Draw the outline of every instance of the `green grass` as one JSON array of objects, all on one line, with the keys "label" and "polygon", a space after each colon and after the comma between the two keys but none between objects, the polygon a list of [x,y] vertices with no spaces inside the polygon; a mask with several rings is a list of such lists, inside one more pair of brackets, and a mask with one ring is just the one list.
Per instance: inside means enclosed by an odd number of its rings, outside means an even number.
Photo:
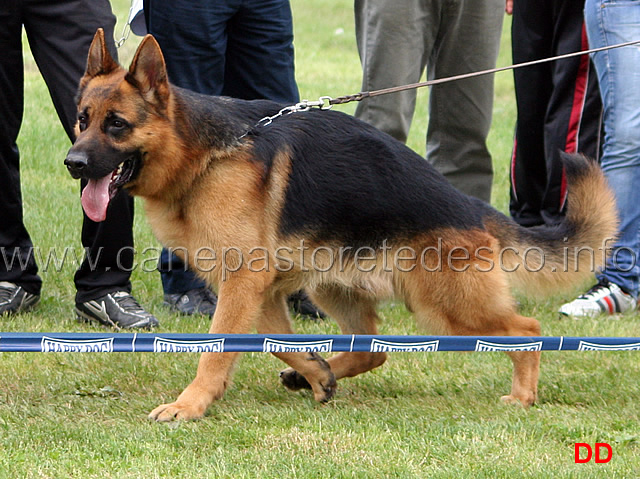
[{"label": "green grass", "polygon": [[[277,373],[283,365],[266,354],[245,354],[239,363],[233,385],[202,421],[166,425],[149,422],[145,415],[159,403],[173,400],[194,375],[198,357],[190,354],[64,354],[2,353],[0,373],[0,478],[230,477],[397,478],[448,477],[454,478],[551,477],[568,478],[637,477],[640,469],[640,434],[636,384],[640,369],[637,353],[547,353],[543,354],[539,404],[527,411],[499,404],[498,397],[510,389],[511,364],[503,354],[395,353],[383,367],[357,378],[342,381],[335,399],[326,405],[316,404],[308,393],[289,393],[279,385]],[[81,253],[79,185],[69,177],[61,163],[69,146],[55,114],[44,85],[27,51],[25,118],[19,141],[21,151],[25,221],[33,239],[42,251],[73,245]],[[314,99],[322,95],[339,96],[360,91],[360,74],[353,29],[352,4],[335,0],[293,0],[296,35],[297,74],[302,97]],[[73,320],[73,262],[68,262],[59,270],[42,271],[44,282],[42,303],[34,312],[0,320],[1,331],[101,331]],[[637,314],[613,320],[559,321],[555,312],[567,296],[536,302],[519,297],[524,313],[541,319],[544,335],[593,336],[640,336]],[[489,141],[496,169],[494,204],[504,212],[508,198],[508,165],[515,112],[511,72],[497,75],[494,122]],[[163,310],[159,275],[136,270],[133,276],[134,294],[161,319],[161,332],[206,332],[207,319],[178,317]],[[391,302],[381,308],[383,334],[419,334],[404,307]],[[612,444],[614,457],[609,464],[573,464],[575,442]],[[427,118],[427,90],[421,92],[409,144],[422,155]],[[137,249],[157,246],[138,203],[135,233]],[[338,333],[335,324],[295,321],[300,333]],[[132,36],[121,52],[121,60],[127,65],[139,40]],[[500,65],[510,64],[507,18]],[[127,0],[113,2],[120,20],[127,14]],[[341,109],[351,113],[353,104]]]}]

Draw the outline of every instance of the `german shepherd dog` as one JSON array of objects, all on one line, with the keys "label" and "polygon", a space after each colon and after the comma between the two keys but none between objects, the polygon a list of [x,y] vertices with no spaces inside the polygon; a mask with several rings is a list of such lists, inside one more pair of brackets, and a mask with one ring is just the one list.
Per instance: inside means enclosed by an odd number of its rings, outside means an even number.
[{"label": "german shepherd dog", "polygon": [[[251,101],[201,95],[170,85],[160,47],[152,36],[144,37],[128,70],[119,66],[107,52],[103,33],[98,31],[90,48],[86,72],[79,86],[77,138],[64,162],[73,177],[90,180],[82,195],[83,208],[97,222],[105,217],[109,200],[121,187],[143,198],[148,221],[161,244],[175,248],[198,274],[218,291],[219,300],[209,333],[293,333],[285,299],[291,292],[305,288],[315,303],[337,321],[344,334],[377,334],[376,303],[392,296],[403,300],[421,326],[436,334],[540,336],[539,322],[517,314],[511,286],[529,294],[554,293],[589,277],[602,261],[597,254],[585,266],[577,249],[601,250],[603,243],[616,235],[617,222],[614,198],[598,165],[580,156],[566,156],[565,167],[570,190],[566,220],[556,227],[522,228],[488,205],[458,192],[421,157],[393,138],[344,113],[314,109],[280,116],[267,126],[258,121],[278,113],[283,105],[261,100]],[[279,377],[288,389],[311,388],[316,401],[327,401],[335,394],[338,379],[355,376],[384,364],[387,355],[379,352],[338,353],[326,360],[312,352],[278,352],[273,354],[289,366]],[[193,382],[170,404],[160,405],[149,416],[159,421],[200,418],[228,386],[237,353],[203,353]],[[501,400],[529,406],[536,402],[540,352],[508,351],[514,367],[511,392]],[[212,267],[203,268],[194,252],[206,250]]]}]

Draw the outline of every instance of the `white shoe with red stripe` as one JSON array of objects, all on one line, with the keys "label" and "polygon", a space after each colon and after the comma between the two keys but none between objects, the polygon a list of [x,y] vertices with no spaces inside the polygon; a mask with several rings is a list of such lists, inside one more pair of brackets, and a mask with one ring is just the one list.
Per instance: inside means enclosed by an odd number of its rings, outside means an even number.
[{"label": "white shoe with red stripe", "polygon": [[593,317],[600,314],[611,315],[635,310],[637,306],[637,300],[632,296],[624,291],[614,283],[606,282],[601,282],[590,289],[584,294],[580,296],[573,301],[565,304],[559,310],[560,314],[576,318]]}]

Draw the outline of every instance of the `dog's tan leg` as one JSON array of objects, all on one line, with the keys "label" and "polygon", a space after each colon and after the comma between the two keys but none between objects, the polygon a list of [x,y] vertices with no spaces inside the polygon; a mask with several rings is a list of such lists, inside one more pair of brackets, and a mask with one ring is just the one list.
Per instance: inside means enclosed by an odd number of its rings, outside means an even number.
[{"label": "dog's tan leg", "polygon": [[[512,359],[514,368],[513,372],[511,394],[500,397],[502,401],[509,404],[519,404],[525,407],[533,405],[537,399],[537,390],[541,353],[537,351],[514,351],[505,353]],[[540,326],[537,320],[521,316],[514,313],[509,317],[504,318],[504,326],[500,327],[495,320],[493,326],[489,323],[487,328],[470,329],[460,328],[455,334],[465,335],[494,336],[540,336]]]},{"label": "dog's tan leg", "polygon": [[[336,320],[344,334],[377,334],[376,323],[378,319],[375,309],[376,301],[354,291],[338,286],[321,286],[317,291],[309,292],[311,299],[324,311]],[[352,352],[343,352],[332,357],[327,360],[336,379],[355,376],[375,368],[383,364],[386,359],[386,353]],[[296,368],[289,368],[281,373],[281,379],[284,385],[290,389],[309,388]]]},{"label": "dog's tan leg", "polygon": [[[455,335],[504,336],[540,336],[540,326],[537,320],[518,315],[503,272],[497,268],[490,271],[479,272],[471,270],[458,273],[445,273],[438,277],[435,273],[421,273],[421,279],[405,282],[405,290],[419,322],[425,326],[440,333]],[[540,358],[541,352],[518,351],[507,353],[513,362],[514,368],[511,394],[501,397],[505,403],[519,403],[526,407],[531,406],[536,400]]]},{"label": "dog's tan leg", "polygon": [[[229,383],[232,369],[238,353],[203,353],[200,358],[196,376],[192,382],[179,396],[175,402],[157,407],[150,413],[149,418],[159,421],[169,421],[179,419],[196,419],[202,417],[211,403],[221,397]],[[254,273],[254,277],[238,275],[229,279],[221,284],[219,291],[219,300],[209,332],[213,334],[245,334],[250,333],[262,309],[264,282]]]},{"label": "dog's tan leg", "polygon": [[[510,357],[514,365],[511,394],[501,397],[502,401],[506,403],[519,403],[526,407],[533,405],[537,399],[537,390],[541,352],[508,352],[507,353]],[[534,319],[516,315],[508,331],[508,335],[519,336],[539,336],[541,333],[539,322]]]},{"label": "dog's tan leg", "polygon": [[[299,379],[305,383],[307,388],[312,389],[316,400],[322,402],[328,401],[335,393],[337,385],[335,377],[328,363],[319,354],[312,352],[279,352],[273,354],[291,367],[291,369],[299,372]],[[280,295],[266,299],[263,306],[263,313],[258,322],[257,328],[259,333],[266,334],[288,334],[293,333],[284,296]],[[295,390],[301,387],[290,387]]]}]

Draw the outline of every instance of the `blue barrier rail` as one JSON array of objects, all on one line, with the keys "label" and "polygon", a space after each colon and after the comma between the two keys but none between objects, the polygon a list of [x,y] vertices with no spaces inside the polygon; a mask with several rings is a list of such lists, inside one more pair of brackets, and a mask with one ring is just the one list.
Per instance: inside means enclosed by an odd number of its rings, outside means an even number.
[{"label": "blue barrier rail", "polygon": [[222,352],[279,352],[302,351],[333,352],[413,352],[458,351],[462,352],[519,351],[586,351],[595,350],[618,351],[640,350],[640,337],[575,337],[433,336],[351,335],[273,335],[251,334],[244,335],[226,334],[175,334],[129,333],[0,333],[0,352]]}]

